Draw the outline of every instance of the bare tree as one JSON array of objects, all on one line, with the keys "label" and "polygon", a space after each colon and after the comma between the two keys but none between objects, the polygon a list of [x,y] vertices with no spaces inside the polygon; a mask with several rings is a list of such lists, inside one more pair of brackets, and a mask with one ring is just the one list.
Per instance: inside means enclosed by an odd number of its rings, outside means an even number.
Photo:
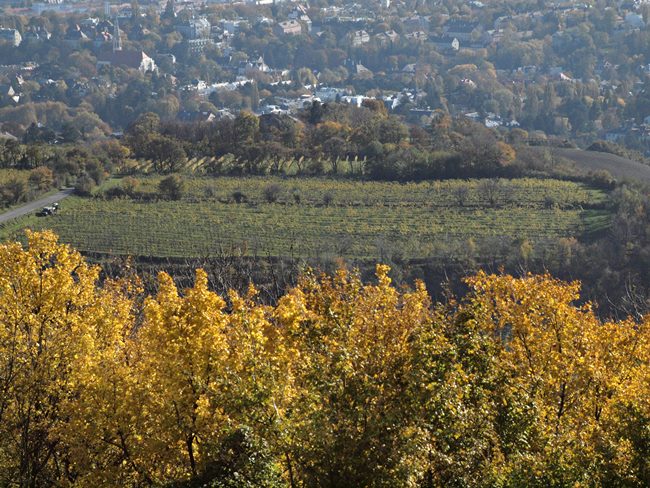
[{"label": "bare tree", "polygon": [[460,207],[464,207],[467,201],[469,194],[469,188],[465,185],[461,185],[457,187],[456,187],[454,191],[454,195],[458,204]]},{"label": "bare tree", "polygon": [[501,191],[501,184],[499,180],[495,179],[484,179],[479,185],[479,190],[484,198],[485,198],[491,207],[496,207],[498,202]]}]

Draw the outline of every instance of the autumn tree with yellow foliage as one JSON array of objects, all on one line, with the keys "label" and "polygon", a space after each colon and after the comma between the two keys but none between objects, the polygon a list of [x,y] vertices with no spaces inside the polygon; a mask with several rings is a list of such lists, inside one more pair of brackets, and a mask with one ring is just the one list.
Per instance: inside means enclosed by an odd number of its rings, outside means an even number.
[{"label": "autumn tree with yellow foliage", "polygon": [[259,304],[253,287],[243,297],[233,292],[223,298],[208,289],[206,273],[198,270],[194,287],[180,292],[169,275],[160,274],[157,294],[145,297],[137,278],[99,281],[100,271],[49,232],[27,234],[27,247],[15,242],[0,246],[0,486],[332,487],[539,486],[647,486],[650,482],[650,320],[601,322],[590,305],[577,305],[580,285],[542,276],[513,277],[480,273],[466,280],[470,290],[463,298],[433,305],[422,283],[408,291],[393,287],[387,266],[377,266],[376,282],[365,285],[356,273],[342,270],[331,276],[308,273],[273,306]]}]

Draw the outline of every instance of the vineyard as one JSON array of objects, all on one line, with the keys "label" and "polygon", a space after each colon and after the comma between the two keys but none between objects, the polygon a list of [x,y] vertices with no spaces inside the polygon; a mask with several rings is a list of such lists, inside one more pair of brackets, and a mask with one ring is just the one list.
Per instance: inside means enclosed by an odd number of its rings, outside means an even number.
[{"label": "vineyard", "polygon": [[[3,238],[18,236],[23,228],[52,228],[67,242],[84,251],[91,252],[163,257],[207,256],[225,253],[316,258],[343,256],[349,258],[385,259],[397,256],[406,259],[454,258],[460,256],[500,257],[513,243],[527,240],[540,251],[554,244],[558,238],[576,236],[606,228],[609,224],[609,213],[603,209],[606,193],[577,183],[554,180],[486,180],[429,182],[406,184],[315,179],[247,178],[196,178],[187,180],[183,200],[137,202],[130,199],[70,198],[63,202],[59,214],[48,218],[25,217],[0,230]],[[160,177],[139,179],[138,189],[143,192],[155,192]],[[269,186],[274,188],[275,203],[268,203]],[[234,192],[246,197],[236,204],[231,197]],[[120,180],[111,180],[105,187],[120,185]]]}]

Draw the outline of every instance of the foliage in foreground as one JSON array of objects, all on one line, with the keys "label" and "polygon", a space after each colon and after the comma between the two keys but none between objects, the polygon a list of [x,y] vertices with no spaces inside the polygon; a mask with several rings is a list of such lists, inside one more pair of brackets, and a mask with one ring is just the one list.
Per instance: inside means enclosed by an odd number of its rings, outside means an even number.
[{"label": "foliage in foreground", "polygon": [[0,486],[174,486],[178,487],[419,486],[647,486],[650,481],[650,401],[650,321],[602,323],[588,306],[574,306],[580,287],[543,276],[512,277],[479,274],[466,280],[470,290],[463,300],[433,305],[421,283],[412,292],[394,289],[385,266],[377,266],[377,284],[363,284],[355,274],[341,270],[333,276],[307,275],[274,306],[258,305],[253,288],[243,297],[232,292],[225,300],[208,290],[205,273],[198,270],[194,287],[180,294],[169,275],[160,274],[158,294],[144,298],[136,278],[98,283],[99,271],[49,232],[28,234],[28,249],[15,242],[0,248]]}]

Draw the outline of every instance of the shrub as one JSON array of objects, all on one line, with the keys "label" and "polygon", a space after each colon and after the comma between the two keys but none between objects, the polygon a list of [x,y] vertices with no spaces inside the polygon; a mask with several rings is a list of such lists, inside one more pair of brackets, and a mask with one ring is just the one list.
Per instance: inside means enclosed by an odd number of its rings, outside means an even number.
[{"label": "shrub", "polygon": [[332,204],[334,200],[334,195],[331,191],[327,191],[323,196],[323,202],[325,206],[328,206]]},{"label": "shrub", "polygon": [[78,178],[75,187],[75,192],[79,195],[83,196],[87,196],[91,195],[92,191],[96,185],[94,179],[85,174]]},{"label": "shrub", "polygon": [[589,178],[593,184],[601,188],[607,189],[611,189],[615,187],[616,181],[614,177],[606,170],[597,170],[589,173]]},{"label": "shrub", "polygon": [[161,180],[158,186],[159,193],[161,197],[166,199],[173,200],[179,200],[182,196],[184,188],[184,181],[182,177],[178,175],[171,175]]},{"label": "shrub", "polygon": [[301,194],[299,189],[298,188],[294,188],[292,191],[292,197],[293,199],[295,204],[300,204],[301,202]]},{"label": "shrub", "polygon": [[247,198],[245,194],[241,191],[237,190],[233,192],[231,196],[235,203],[242,203],[246,202]]},{"label": "shrub", "polygon": [[119,186],[116,186],[109,188],[104,191],[102,196],[106,199],[110,200],[114,199],[121,198],[128,196],[128,194],[123,187]]},{"label": "shrub", "polygon": [[121,188],[127,195],[132,196],[134,195],[140,183],[138,179],[131,177],[124,177],[121,182]]},{"label": "shrub", "polygon": [[549,209],[555,208],[557,206],[557,202],[555,198],[551,195],[547,195],[544,199],[544,208]]},{"label": "shrub", "polygon": [[276,202],[279,198],[281,193],[281,187],[277,184],[270,184],[264,188],[263,193],[265,199],[268,203],[272,203]]}]

